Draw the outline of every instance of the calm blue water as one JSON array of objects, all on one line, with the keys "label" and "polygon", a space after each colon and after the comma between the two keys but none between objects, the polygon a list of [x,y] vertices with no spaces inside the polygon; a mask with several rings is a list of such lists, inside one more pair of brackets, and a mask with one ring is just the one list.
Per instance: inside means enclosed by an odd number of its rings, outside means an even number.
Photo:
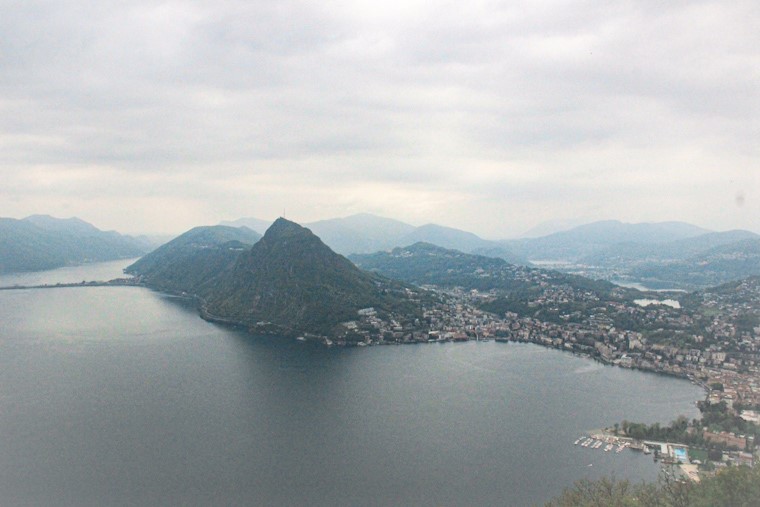
[{"label": "calm blue water", "polygon": [[141,288],[101,287],[0,291],[0,505],[305,505],[346,506],[425,505],[527,505],[543,503],[579,478],[610,474],[635,480],[656,478],[659,469],[650,458],[628,451],[618,454],[572,446],[582,431],[622,421],[668,422],[680,414],[695,417],[694,401],[702,397],[701,391],[685,381],[606,366],[568,354],[531,345],[478,343],[331,349],[268,337],[255,337],[201,321],[189,303]]}]

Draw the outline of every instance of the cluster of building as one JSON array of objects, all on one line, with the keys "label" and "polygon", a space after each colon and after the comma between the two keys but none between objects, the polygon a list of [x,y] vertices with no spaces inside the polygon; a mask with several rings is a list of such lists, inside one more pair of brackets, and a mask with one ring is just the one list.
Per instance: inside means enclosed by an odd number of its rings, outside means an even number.
[{"label": "cluster of building", "polygon": [[[504,295],[498,290],[485,291],[426,287],[442,296],[437,303],[427,306],[422,318],[404,321],[388,316],[382,318],[374,308],[360,310],[357,320],[346,324],[360,345],[478,340],[514,341],[529,342],[573,352],[610,364],[688,378],[708,389],[708,402],[760,407],[760,326],[752,326],[760,314],[760,279],[748,279],[731,290],[704,291],[686,296],[691,299],[687,306],[656,304],[643,305],[623,298],[604,298],[592,290],[581,290],[570,286],[532,280],[542,289],[525,303],[521,312],[509,311],[499,314],[484,311],[480,308]],[[725,452],[724,463],[753,464],[752,454],[743,451],[752,446],[745,435],[705,431],[705,438],[739,450]],[[756,412],[746,411],[747,417],[757,417]]]},{"label": "cluster of building", "polygon": [[[438,341],[490,340],[531,342],[590,356],[606,363],[684,377],[705,385],[722,384],[723,390],[711,392],[712,401],[740,402],[745,405],[760,405],[760,326],[746,331],[738,324],[760,314],[760,281],[751,278],[729,294],[707,291],[699,293],[699,310],[653,304],[648,306],[617,300],[601,300],[596,293],[547,283],[527,305],[530,311],[520,314],[511,310],[498,315],[481,310],[482,304],[500,297],[499,292],[456,289],[446,290],[437,289],[443,296],[438,303],[428,306],[421,318],[403,320],[390,316],[380,317],[373,307],[360,310],[357,320],[346,323],[348,341],[365,344],[414,343]],[[562,311],[580,305],[593,306],[586,311]],[[615,325],[619,322],[629,323],[626,329]],[[542,318],[542,314],[553,316],[553,321]]]}]

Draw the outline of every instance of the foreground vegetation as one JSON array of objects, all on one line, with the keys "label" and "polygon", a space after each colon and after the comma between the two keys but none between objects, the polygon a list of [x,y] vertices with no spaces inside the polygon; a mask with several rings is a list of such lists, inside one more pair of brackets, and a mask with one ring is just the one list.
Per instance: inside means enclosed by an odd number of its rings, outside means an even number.
[{"label": "foreground vegetation", "polygon": [[627,507],[631,506],[658,507],[755,507],[760,505],[760,466],[753,469],[744,466],[727,468],[719,472],[713,477],[706,478],[698,483],[676,479],[671,475],[664,473],[657,483],[632,484],[628,481],[620,481],[608,478],[593,480],[584,479],[576,482],[574,486],[565,490],[562,495],[547,503],[545,507]]},{"label": "foreground vegetation", "polygon": [[[662,426],[658,423],[650,425],[625,421],[620,425],[616,424],[613,431],[638,440],[649,440],[679,443],[717,452],[717,457],[710,456],[714,460],[719,460],[723,450],[730,448],[721,443],[704,438],[704,431],[733,433],[753,437],[755,441],[760,440],[760,426],[744,420],[738,414],[738,409],[730,410],[724,401],[717,403],[701,402],[697,403],[703,417],[689,421],[685,417],[681,416],[667,426]],[[737,447],[735,450],[744,450]]]}]

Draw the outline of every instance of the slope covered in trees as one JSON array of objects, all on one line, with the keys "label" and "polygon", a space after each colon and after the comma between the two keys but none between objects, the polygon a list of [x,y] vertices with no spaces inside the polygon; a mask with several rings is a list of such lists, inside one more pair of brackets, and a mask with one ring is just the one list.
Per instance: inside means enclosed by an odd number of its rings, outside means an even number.
[{"label": "slope covered in trees", "polygon": [[110,231],[101,231],[92,225],[77,218],[61,219],[40,215],[34,215],[21,220],[9,218],[0,218],[0,273],[46,270],[69,265],[136,257],[145,253],[150,248],[145,242]]}]

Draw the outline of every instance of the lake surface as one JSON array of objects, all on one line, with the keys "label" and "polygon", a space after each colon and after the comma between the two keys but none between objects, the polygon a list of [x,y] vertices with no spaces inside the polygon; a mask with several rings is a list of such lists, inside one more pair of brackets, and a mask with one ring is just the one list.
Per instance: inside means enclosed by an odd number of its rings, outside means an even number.
[{"label": "lake surface", "polygon": [[138,259],[131,259],[64,267],[47,271],[0,274],[0,287],[25,286],[31,286],[47,284],[60,284],[78,283],[84,281],[105,281],[128,276],[123,273],[123,269]]},{"label": "lake surface", "polygon": [[447,505],[540,505],[580,478],[614,474],[619,478],[655,480],[659,470],[650,457],[627,450],[617,455],[572,445],[584,431],[624,420],[667,423],[678,415],[697,416],[694,401],[703,397],[702,391],[686,381],[607,366],[566,353],[526,344],[479,342],[340,349],[248,334],[204,322],[189,302],[136,287],[87,287],[0,291],[0,505],[322,505],[326,506]]}]

